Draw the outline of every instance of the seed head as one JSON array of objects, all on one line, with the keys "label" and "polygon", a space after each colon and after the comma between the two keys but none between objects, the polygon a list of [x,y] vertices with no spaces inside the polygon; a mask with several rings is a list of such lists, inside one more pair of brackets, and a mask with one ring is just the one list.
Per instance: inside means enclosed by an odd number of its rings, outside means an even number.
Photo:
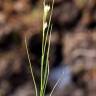
[{"label": "seed head", "polygon": [[44,20],[46,20],[48,13],[50,10],[50,6],[49,5],[45,5],[44,8]]}]

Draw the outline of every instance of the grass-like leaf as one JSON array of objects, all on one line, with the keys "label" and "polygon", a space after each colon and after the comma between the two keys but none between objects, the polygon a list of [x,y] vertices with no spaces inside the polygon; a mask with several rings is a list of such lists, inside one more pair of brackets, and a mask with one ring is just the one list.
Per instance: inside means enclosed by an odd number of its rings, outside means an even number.
[{"label": "grass-like leaf", "polygon": [[[51,8],[52,8],[51,11],[48,22],[48,26],[47,23],[46,24],[47,21],[46,20],[47,16],[46,18],[47,15],[45,14],[49,14],[45,12],[49,12],[45,10],[47,6],[48,7],[51,7],[47,5],[46,6],[46,1],[44,0],[43,4],[44,2],[44,9],[43,22],[43,36],[42,40],[43,38],[42,43],[42,53],[41,66],[41,83],[40,87],[41,85],[40,90],[40,96],[44,96],[45,92],[48,79],[49,71],[49,60],[48,62],[49,57],[50,43],[50,37],[49,40],[48,39],[48,35],[49,33],[51,37],[51,35],[52,28],[51,23],[52,14],[53,10],[54,0],[53,0]],[[44,24],[45,25],[47,25],[48,29],[47,28],[47,33],[44,32],[46,32]],[[48,47],[46,44],[47,44],[47,40],[48,42]],[[46,46],[47,46],[47,53],[46,50]],[[51,25],[51,29],[50,27]]]},{"label": "grass-like leaf", "polygon": [[[45,95],[46,87],[48,79],[49,73],[49,56],[50,46],[50,42],[52,27],[51,22],[53,10],[54,0],[53,1],[51,7],[50,6],[46,4],[46,0],[44,0],[43,3],[44,8],[43,21],[43,33],[42,44],[42,48],[41,52],[42,50],[41,65],[41,77],[40,88],[40,92],[39,96],[44,96]],[[30,57],[27,44],[27,39],[25,36],[25,42],[27,54],[30,67],[30,69],[34,85],[35,89],[35,92],[36,96],[38,96],[37,88],[33,72],[32,65],[31,64]],[[47,16],[49,12],[50,11],[49,19],[48,20],[48,24],[47,21]],[[47,44],[48,42],[48,46]]]},{"label": "grass-like leaf", "polygon": [[33,81],[35,89],[35,95],[38,96],[37,88],[34,76],[32,66],[29,53],[27,43],[27,38],[25,36],[25,45],[28,58],[29,64],[30,69]]}]

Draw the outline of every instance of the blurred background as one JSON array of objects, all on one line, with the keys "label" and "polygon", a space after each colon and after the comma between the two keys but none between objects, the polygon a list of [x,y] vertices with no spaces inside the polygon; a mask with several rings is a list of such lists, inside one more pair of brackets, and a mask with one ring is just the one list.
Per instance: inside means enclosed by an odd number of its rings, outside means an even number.
[{"label": "blurred background", "polygon": [[[56,82],[60,79],[60,81],[55,89],[53,93],[53,96],[96,96],[96,0],[55,0],[54,9],[53,13],[52,18],[53,29],[51,35],[51,46],[49,59],[50,71],[47,87],[46,92],[46,96],[50,96],[49,95]],[[30,57],[33,68],[35,78],[38,89],[39,91],[40,83],[40,68],[42,44],[42,26],[43,4],[43,0],[0,0],[0,96],[35,96],[34,86],[29,67],[29,65],[24,42],[25,40],[25,35],[27,38],[27,42],[30,55]],[[52,4],[52,0],[46,0],[46,4]]]}]

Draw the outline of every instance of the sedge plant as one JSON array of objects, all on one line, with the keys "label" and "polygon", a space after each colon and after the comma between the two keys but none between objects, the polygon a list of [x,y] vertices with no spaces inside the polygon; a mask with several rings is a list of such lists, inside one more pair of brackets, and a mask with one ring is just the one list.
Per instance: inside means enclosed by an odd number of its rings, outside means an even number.
[{"label": "sedge plant", "polygon": [[[41,63],[41,76],[40,87],[40,91],[38,92],[34,76],[32,67],[30,57],[28,50],[27,42],[27,38],[25,36],[25,43],[28,59],[29,63],[30,67],[29,65],[31,73],[34,85],[35,91],[35,95],[38,96],[45,96],[45,93],[48,80],[49,72],[49,56],[50,46],[50,42],[52,27],[51,21],[52,17],[54,2],[54,0],[52,0],[52,4],[50,5],[46,4],[46,0],[44,0],[43,3],[43,8],[44,6],[43,10],[44,8],[43,15],[43,25],[42,32],[43,30],[42,35],[42,48],[41,52],[42,50]],[[58,84],[60,80],[61,79],[59,79],[53,88],[49,96],[52,96],[52,94],[54,90]],[[47,18],[48,16],[49,14],[49,18]]]}]

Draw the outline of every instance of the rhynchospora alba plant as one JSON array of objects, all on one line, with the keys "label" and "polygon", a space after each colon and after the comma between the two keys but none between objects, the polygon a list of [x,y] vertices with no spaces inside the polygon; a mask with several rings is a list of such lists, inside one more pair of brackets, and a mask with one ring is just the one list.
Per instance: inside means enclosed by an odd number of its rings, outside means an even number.
[{"label": "rhynchospora alba plant", "polygon": [[[43,10],[44,8],[43,15],[43,25],[42,32],[43,30],[42,36],[43,34],[42,43],[42,48],[41,52],[42,50],[41,65],[41,77],[40,88],[40,92],[37,92],[37,88],[34,76],[32,67],[30,59],[30,56],[28,50],[27,41],[25,36],[25,42],[27,54],[30,67],[30,69],[34,85],[35,89],[35,95],[38,96],[45,96],[45,92],[48,79],[49,73],[49,59],[48,61],[49,57],[50,43],[51,33],[52,29],[52,25],[51,22],[53,10],[54,0],[52,0],[52,4],[50,5],[46,4],[46,0],[44,0],[43,3]],[[50,94],[50,96],[51,96],[55,88],[59,82],[60,79],[59,79],[52,90]],[[49,18],[46,17],[49,15]]]}]

